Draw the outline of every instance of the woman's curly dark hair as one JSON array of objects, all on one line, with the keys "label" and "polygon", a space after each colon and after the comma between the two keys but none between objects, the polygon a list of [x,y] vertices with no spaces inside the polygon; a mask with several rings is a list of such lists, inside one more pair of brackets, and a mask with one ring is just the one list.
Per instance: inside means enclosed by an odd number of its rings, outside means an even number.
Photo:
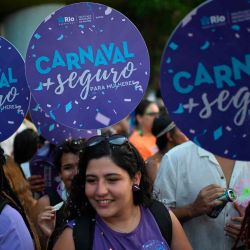
[{"label": "woman's curly dark hair", "polygon": [[95,214],[95,211],[89,202],[85,194],[85,184],[86,180],[85,176],[87,167],[90,160],[94,159],[98,159],[106,156],[110,157],[112,161],[126,171],[132,179],[136,173],[141,172],[140,191],[133,192],[134,204],[137,205],[142,205],[148,207],[152,200],[151,196],[152,188],[152,183],[149,178],[145,170],[145,165],[144,161],[134,146],[127,141],[122,145],[110,145],[107,140],[102,142],[94,146],[89,147],[85,147],[82,154],[80,155],[79,168],[79,173],[75,177],[72,184],[68,201],[66,207],[65,211],[67,211],[66,217],[70,220],[82,215],[83,214]]}]

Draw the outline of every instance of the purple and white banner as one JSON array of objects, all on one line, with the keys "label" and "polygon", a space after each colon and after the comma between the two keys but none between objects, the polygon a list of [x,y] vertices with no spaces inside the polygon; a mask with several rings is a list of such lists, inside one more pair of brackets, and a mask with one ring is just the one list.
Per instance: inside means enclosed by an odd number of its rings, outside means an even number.
[{"label": "purple and white banner", "polygon": [[20,54],[14,46],[8,41],[2,37],[0,37],[0,125],[0,142],[4,141],[12,135],[19,127],[23,121],[26,114],[29,106],[30,96],[30,92],[26,81],[25,74],[24,61]]},{"label": "purple and white banner", "polygon": [[131,113],[141,100],[146,90],[150,73],[150,65],[148,51],[142,36],[133,23],[125,16],[116,10],[101,4],[91,3],[78,3],[63,7],[47,17],[34,33],[30,41],[26,57],[26,77],[34,99],[51,118],[68,127],[80,129],[97,129],[109,126],[118,122]]},{"label": "purple and white banner", "polygon": [[164,102],[172,118],[188,137],[197,144],[214,153],[227,158],[243,160],[250,160],[249,150],[250,146],[250,111],[249,107],[250,99],[250,1],[242,0],[235,1],[219,0],[206,2],[195,9],[185,17],[171,36],[164,51],[161,64],[161,90]]}]

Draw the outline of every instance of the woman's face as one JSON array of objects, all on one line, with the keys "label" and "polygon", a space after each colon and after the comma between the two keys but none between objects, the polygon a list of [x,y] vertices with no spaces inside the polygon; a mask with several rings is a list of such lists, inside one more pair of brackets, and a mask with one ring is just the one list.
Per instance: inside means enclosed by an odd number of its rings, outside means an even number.
[{"label": "woman's face", "polygon": [[74,177],[78,172],[78,169],[79,155],[78,155],[71,153],[63,153],[61,160],[61,165],[60,174],[59,174],[61,178],[64,183],[67,190],[69,190],[71,186],[72,181]]},{"label": "woman's face", "polygon": [[154,120],[159,114],[159,110],[158,106],[154,103],[151,103],[147,108],[143,115],[142,116],[138,116],[138,121],[141,127],[146,130],[151,131],[152,125]]},{"label": "woman's face", "polygon": [[92,159],[88,164],[86,172],[86,177],[85,192],[88,199],[91,204],[96,211],[99,216],[106,220],[123,216],[127,213],[130,212],[130,208],[134,207],[133,201],[132,184],[139,184],[140,178],[138,174],[134,177],[133,181],[130,177],[127,172],[117,165],[108,157],[103,157],[98,159]]}]

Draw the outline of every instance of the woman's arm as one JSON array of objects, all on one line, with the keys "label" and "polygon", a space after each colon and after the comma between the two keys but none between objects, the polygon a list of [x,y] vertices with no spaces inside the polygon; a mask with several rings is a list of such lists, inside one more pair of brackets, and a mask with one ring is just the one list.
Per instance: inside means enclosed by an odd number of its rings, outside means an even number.
[{"label": "woman's arm", "polygon": [[53,250],[75,250],[75,246],[73,236],[73,230],[71,228],[67,227],[60,236],[56,242],[53,248]]},{"label": "woman's arm", "polygon": [[49,239],[53,232],[55,228],[56,220],[56,212],[54,211],[52,206],[49,206],[45,207],[44,211],[39,214],[38,216],[37,223],[40,229],[44,236],[44,239]]},{"label": "woman's arm", "polygon": [[43,228],[41,228],[39,224],[40,224],[40,214],[44,212],[45,208],[46,207],[50,206],[50,201],[48,195],[46,195],[42,197],[37,201],[34,211],[35,217],[34,221],[35,225],[38,235],[39,239],[42,249],[46,249],[47,248],[47,244],[49,239],[49,236],[44,233]]},{"label": "woman's arm", "polygon": [[169,211],[170,213],[171,218],[172,222],[172,237],[171,246],[171,250],[192,250],[192,248],[188,239],[180,223],[176,217],[173,213],[174,212]]}]

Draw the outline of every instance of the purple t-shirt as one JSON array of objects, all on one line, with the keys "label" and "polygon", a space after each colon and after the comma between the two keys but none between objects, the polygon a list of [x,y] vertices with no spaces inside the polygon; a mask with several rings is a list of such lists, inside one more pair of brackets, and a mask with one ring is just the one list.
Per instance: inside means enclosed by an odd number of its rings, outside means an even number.
[{"label": "purple t-shirt", "polygon": [[166,250],[170,249],[167,243],[163,237],[157,224],[153,216],[149,210],[145,208],[141,207],[141,219],[139,224],[132,232],[128,233],[120,233],[113,230],[108,227],[102,220],[98,215],[96,219],[95,236],[93,250],[118,250],[136,249],[141,250],[145,249],[150,250]]},{"label": "purple t-shirt", "polygon": [[[120,233],[113,230],[108,227],[97,214],[96,218],[95,233],[94,237],[93,250],[125,250],[130,249],[145,250],[171,250],[161,233],[156,221],[155,220],[149,209],[141,207],[141,219],[139,224],[132,232],[128,233]],[[67,226],[73,228],[75,224],[74,221],[70,221]]]},{"label": "purple t-shirt", "polygon": [[22,217],[15,209],[8,205],[6,205],[2,211],[0,215],[0,250],[5,250],[9,249],[14,250],[34,250],[34,247],[32,239],[30,234],[28,230]]}]

